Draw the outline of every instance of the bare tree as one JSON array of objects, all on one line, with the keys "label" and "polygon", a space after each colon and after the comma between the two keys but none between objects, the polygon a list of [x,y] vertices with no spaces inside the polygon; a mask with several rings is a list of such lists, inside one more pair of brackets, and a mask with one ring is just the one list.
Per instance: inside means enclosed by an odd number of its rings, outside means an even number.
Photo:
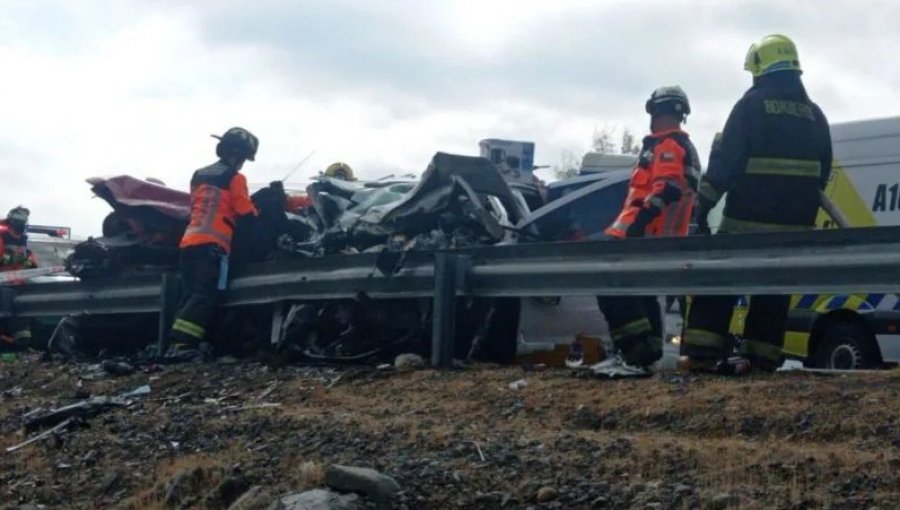
[{"label": "bare tree", "polygon": [[[605,124],[601,127],[595,128],[591,140],[591,151],[602,154],[621,154],[636,155],[640,153],[641,146],[632,131],[627,128],[622,129],[619,136],[620,129],[615,124]],[[554,175],[559,179],[564,179],[577,176],[580,168],[581,160],[572,150],[565,150],[560,153],[559,161],[553,166]],[[617,145],[616,140],[620,138],[621,142]]]},{"label": "bare tree", "polygon": [[553,167],[554,175],[559,179],[564,179],[574,177],[578,175],[581,162],[577,155],[572,150],[565,150],[560,153],[558,161]]},{"label": "bare tree", "polygon": [[640,153],[641,147],[637,142],[635,137],[631,131],[627,128],[625,128],[622,133],[621,154],[632,154],[636,155]]},{"label": "bare tree", "polygon": [[605,126],[601,128],[595,128],[592,138],[592,151],[603,154],[611,154],[616,152],[614,140],[616,128],[615,126]]}]

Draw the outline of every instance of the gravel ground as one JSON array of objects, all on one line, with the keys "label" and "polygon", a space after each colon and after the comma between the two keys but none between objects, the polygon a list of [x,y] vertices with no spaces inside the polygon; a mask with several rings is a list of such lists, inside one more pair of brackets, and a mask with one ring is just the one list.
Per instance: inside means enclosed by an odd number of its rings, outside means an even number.
[{"label": "gravel ground", "polygon": [[[896,371],[848,376],[820,376],[801,373],[758,376],[737,380],[663,373],[645,380],[612,381],[578,377],[566,370],[526,371],[517,367],[477,367],[459,371],[383,372],[369,368],[273,367],[251,362],[149,367],[127,376],[106,376],[90,365],[62,364],[27,358],[0,366],[0,445],[5,449],[41,432],[23,433],[27,413],[59,407],[91,396],[120,394],[149,383],[151,394],[93,416],[73,419],[54,434],[11,453],[0,450],[1,502],[11,508],[228,508],[249,486],[261,486],[261,499],[270,502],[279,494],[324,486],[324,472],[332,463],[373,468],[396,479],[402,490],[393,502],[379,508],[437,509],[550,508],[725,509],[900,508],[900,378]],[[511,390],[509,384],[521,378],[528,383]]]}]

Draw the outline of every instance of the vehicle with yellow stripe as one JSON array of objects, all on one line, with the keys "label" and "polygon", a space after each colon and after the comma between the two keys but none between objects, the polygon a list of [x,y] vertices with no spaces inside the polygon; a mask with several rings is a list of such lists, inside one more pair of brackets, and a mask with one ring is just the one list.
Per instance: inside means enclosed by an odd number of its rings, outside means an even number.
[{"label": "vehicle with yellow stripe", "polygon": [[[787,356],[802,359],[808,366],[847,369],[865,368],[900,362],[900,294],[804,294],[792,296],[790,314],[785,328],[784,351]],[[825,192],[851,227],[900,225],[900,117],[835,124],[831,128],[834,158],[831,176]],[[738,334],[742,331],[747,302],[741,299],[732,320],[732,331]],[[817,228],[837,228],[834,219],[821,209],[817,219]]]}]

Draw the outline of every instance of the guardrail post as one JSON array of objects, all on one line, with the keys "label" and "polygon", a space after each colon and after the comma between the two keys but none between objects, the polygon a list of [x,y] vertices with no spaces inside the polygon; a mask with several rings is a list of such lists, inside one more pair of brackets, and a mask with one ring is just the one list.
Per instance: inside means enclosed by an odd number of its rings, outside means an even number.
[{"label": "guardrail post", "polygon": [[279,343],[281,339],[281,332],[285,316],[285,302],[281,301],[277,301],[272,304],[272,315],[270,335],[270,344],[275,345]]},{"label": "guardrail post", "polygon": [[180,283],[178,274],[173,272],[167,272],[162,274],[161,285],[160,306],[158,336],[157,342],[159,355],[164,355],[168,349],[169,332],[172,325],[177,308],[180,295]]},{"label": "guardrail post", "polygon": [[432,348],[431,363],[437,368],[452,368],[455,345],[455,334],[456,302],[457,290],[463,287],[468,257],[446,253],[436,253],[434,270],[435,280],[435,288],[433,305],[432,340]]}]

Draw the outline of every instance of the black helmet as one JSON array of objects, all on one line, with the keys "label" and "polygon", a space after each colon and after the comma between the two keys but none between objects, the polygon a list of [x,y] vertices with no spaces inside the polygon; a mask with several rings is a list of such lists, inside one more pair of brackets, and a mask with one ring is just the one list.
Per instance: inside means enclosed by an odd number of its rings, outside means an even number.
[{"label": "black helmet", "polygon": [[29,220],[30,210],[20,205],[10,210],[7,215],[6,220],[7,224],[15,231],[20,233],[24,232]]},{"label": "black helmet", "polygon": [[670,114],[683,117],[690,113],[690,104],[687,96],[679,85],[661,87],[654,90],[650,97],[646,102],[645,107],[646,112],[652,116],[663,114]]},{"label": "black helmet", "polygon": [[222,136],[210,135],[219,140],[216,149],[216,153],[220,158],[229,157],[239,157],[250,161],[254,161],[259,144],[258,138],[245,129],[238,127],[234,127],[226,131]]}]

